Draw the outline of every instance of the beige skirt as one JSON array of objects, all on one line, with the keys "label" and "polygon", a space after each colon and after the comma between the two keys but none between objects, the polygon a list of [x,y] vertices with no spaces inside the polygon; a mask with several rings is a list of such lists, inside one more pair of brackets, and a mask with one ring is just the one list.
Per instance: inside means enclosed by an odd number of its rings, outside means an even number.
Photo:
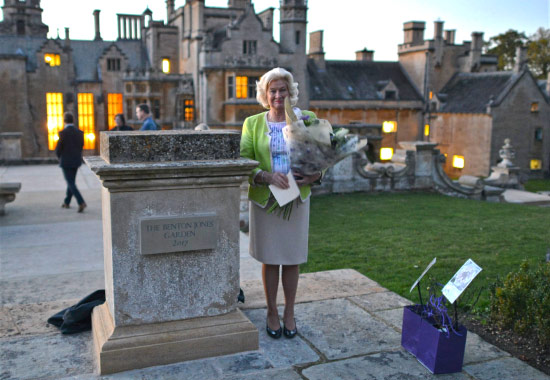
[{"label": "beige skirt", "polygon": [[259,261],[265,264],[276,265],[297,265],[307,262],[308,246],[309,216],[310,201],[309,198],[302,202],[298,197],[294,202],[290,218],[290,220],[283,219],[282,212],[279,217],[276,212],[270,214],[266,213],[273,203],[271,199],[266,207],[262,208],[251,201],[249,207],[250,242],[249,249],[250,255]]}]

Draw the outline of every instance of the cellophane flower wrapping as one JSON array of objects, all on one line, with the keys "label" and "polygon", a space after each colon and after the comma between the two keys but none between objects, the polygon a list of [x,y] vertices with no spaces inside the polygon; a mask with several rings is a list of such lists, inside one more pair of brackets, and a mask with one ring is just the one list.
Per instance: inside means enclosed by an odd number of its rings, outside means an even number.
[{"label": "cellophane flower wrapping", "polygon": [[348,156],[362,149],[367,143],[366,139],[359,140],[358,136],[349,134],[349,131],[343,128],[334,133],[331,125],[327,120],[310,118],[307,116],[292,120],[287,119],[287,124],[283,129],[283,133],[289,152],[291,167],[292,170],[303,175],[312,175],[331,167]]}]

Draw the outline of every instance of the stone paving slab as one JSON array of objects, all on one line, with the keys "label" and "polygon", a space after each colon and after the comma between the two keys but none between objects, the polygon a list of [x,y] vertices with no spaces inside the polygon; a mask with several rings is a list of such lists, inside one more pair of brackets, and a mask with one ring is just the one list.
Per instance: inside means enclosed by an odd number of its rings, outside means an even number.
[{"label": "stone paving slab", "polygon": [[395,293],[388,291],[384,291],[386,292],[381,292],[352,297],[349,299],[351,300],[367,310],[372,311],[378,311],[392,309],[399,307],[407,306],[412,304],[411,300],[406,299]]},{"label": "stone paving slab", "polygon": [[302,335],[299,331],[299,335],[293,339],[286,339],[282,338],[277,340],[271,338],[265,333],[266,309],[256,309],[254,310],[246,310],[245,314],[257,328],[259,332],[259,343],[260,349],[268,360],[272,363],[274,367],[279,368],[289,367],[293,365],[316,362],[320,359],[319,357],[302,338]]},{"label": "stone paving slab", "polygon": [[0,281],[0,306],[16,304],[24,304],[80,298],[81,299],[96,290],[105,288],[103,267],[101,270],[56,274],[44,276],[36,276]]},{"label": "stone paving slab", "polygon": [[433,375],[427,370],[411,355],[398,349],[397,351],[383,352],[375,354],[313,366],[304,370],[302,374],[306,379],[311,380],[343,379],[350,380],[385,380],[389,379],[394,380],[418,380],[422,379],[455,380],[471,380],[470,377],[463,373],[437,375]]},{"label": "stone paving slab", "polygon": [[[313,301],[331,299],[348,297],[380,292],[388,292],[385,288],[354,270],[350,269],[338,270],[301,274],[299,282],[296,303],[313,302]],[[265,298],[263,287],[261,280],[241,280],[241,286],[245,294],[246,300],[245,304],[240,307],[244,309],[266,307]],[[277,304],[280,305],[284,304],[284,296],[281,282],[279,282],[279,287],[277,297]]]},{"label": "stone paving slab", "polygon": [[328,359],[337,359],[383,351],[399,349],[401,337],[397,332],[391,329],[364,310],[346,299],[337,299],[296,305],[295,312],[297,325],[301,335],[307,340]]},{"label": "stone paving slab", "polygon": [[59,330],[54,326],[47,323],[47,319],[58,312],[71,306],[77,303],[80,299],[75,299],[71,300],[64,300],[31,304],[16,305],[0,309],[8,312],[20,336],[21,335],[52,334],[59,334]]},{"label": "stone paving slab", "polygon": [[548,380],[550,377],[514,357],[504,358],[505,359],[494,360],[483,363],[468,365],[463,367],[463,371],[474,377],[478,380],[500,380],[504,379],[523,380]]},{"label": "stone paving slab", "polygon": [[53,335],[19,336],[0,339],[0,347],[2,367],[0,371],[0,379],[16,379],[20,380],[33,379],[57,379],[71,375],[93,373],[92,356],[92,341],[90,332],[71,335],[65,335],[57,334]]},{"label": "stone paving slab", "polygon": [[543,194],[533,193],[531,192],[512,189],[507,189],[502,195],[506,203],[528,204],[537,205],[546,205],[550,204],[550,196]]}]

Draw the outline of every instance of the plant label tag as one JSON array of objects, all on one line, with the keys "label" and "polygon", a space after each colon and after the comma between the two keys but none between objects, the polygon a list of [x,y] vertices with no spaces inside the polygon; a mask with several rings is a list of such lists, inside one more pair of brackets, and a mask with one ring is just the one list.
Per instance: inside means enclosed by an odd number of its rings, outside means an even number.
[{"label": "plant label tag", "polygon": [[474,278],[481,272],[482,268],[477,265],[472,259],[468,259],[465,263],[455,274],[450,281],[446,284],[442,290],[443,295],[447,298],[452,305],[456,300],[463,292],[469,285]]},{"label": "plant label tag", "polygon": [[423,272],[418,278],[415,282],[410,289],[410,293],[414,289],[424,276],[429,270],[436,262],[436,258],[434,258],[429,264]]}]

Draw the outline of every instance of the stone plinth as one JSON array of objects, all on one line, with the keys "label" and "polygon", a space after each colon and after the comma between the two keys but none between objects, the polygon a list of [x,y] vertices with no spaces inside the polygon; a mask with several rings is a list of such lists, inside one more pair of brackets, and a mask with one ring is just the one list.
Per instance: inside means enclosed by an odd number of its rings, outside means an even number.
[{"label": "stone plinth", "polygon": [[[236,308],[239,291],[239,218],[240,186],[257,162],[239,158],[240,134],[235,132],[156,131],[152,132],[107,132],[101,134],[101,157],[87,157],[86,162],[102,181],[102,195],[106,305],[93,319],[93,334],[100,371],[104,373],[256,349],[258,344],[257,331],[249,321],[243,321]],[[193,346],[198,337],[185,333],[189,328],[189,321],[200,321],[201,345]],[[166,335],[166,323],[175,323],[173,331]],[[112,364],[117,361],[132,363],[129,368]],[[154,345],[155,354],[148,347]],[[111,349],[116,342],[117,350]]]},{"label": "stone plinth", "polygon": [[13,160],[21,160],[22,156],[21,144],[22,132],[5,132],[0,134],[0,160],[4,160],[8,161]]}]

